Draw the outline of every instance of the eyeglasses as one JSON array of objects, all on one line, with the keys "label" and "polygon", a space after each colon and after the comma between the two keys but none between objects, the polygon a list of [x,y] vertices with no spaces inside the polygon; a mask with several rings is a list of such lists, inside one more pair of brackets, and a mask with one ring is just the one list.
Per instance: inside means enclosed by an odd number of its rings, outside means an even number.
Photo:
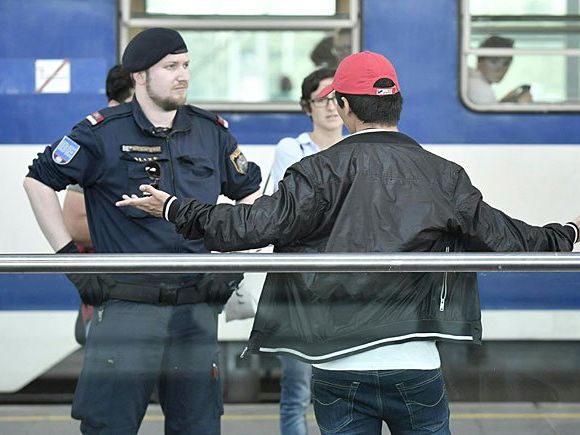
[{"label": "eyeglasses", "polygon": [[328,96],[324,98],[313,99],[309,100],[313,107],[319,108],[323,108],[328,106],[331,102],[336,105],[337,103],[335,95],[331,95],[333,96]]},{"label": "eyeglasses", "polygon": [[161,177],[161,171],[160,167],[158,163],[154,161],[150,161],[152,162],[148,162],[145,166],[144,169],[148,176],[152,181],[151,186],[155,188],[155,189],[159,189],[159,181]]}]

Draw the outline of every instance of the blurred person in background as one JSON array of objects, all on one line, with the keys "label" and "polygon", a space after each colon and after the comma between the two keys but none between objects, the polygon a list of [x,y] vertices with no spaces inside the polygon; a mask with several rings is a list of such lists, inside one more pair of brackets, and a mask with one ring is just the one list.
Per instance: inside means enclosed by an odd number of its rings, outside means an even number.
[{"label": "blurred person in background", "polygon": [[[68,185],[63,204],[63,216],[65,224],[73,240],[77,245],[79,252],[89,253],[94,252],[90,235],[88,223],[83,189],[78,184]],[[134,92],[134,85],[128,72],[119,64],[112,67],[108,72],[106,79],[106,94],[108,102],[108,107],[114,107],[132,100]],[[93,306],[81,302],[74,329],[75,339],[79,344],[84,345],[93,315]]]},{"label": "blurred person in background", "polygon": [[[284,138],[277,143],[271,175],[274,186],[274,192],[278,190],[278,182],[282,180],[287,169],[295,163],[306,157],[328,148],[342,139],[342,133],[343,123],[336,110],[336,101],[333,93],[323,98],[316,98],[320,91],[331,83],[336,70],[328,68],[321,68],[308,75],[302,82],[300,106],[312,121],[312,131],[304,132],[295,138],[289,137]],[[312,369],[311,365],[287,356],[279,356],[282,368],[281,381],[280,416],[280,430],[282,435],[304,435],[308,433],[306,418],[306,413],[311,401],[310,385]]]}]

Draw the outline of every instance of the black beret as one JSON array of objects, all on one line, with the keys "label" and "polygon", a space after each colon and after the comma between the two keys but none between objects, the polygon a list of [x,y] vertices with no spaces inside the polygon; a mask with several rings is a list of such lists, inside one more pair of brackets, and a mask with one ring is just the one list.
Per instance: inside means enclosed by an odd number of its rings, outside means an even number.
[{"label": "black beret", "polygon": [[125,50],[122,59],[122,66],[129,72],[137,72],[146,70],[153,65],[169,54],[177,54],[187,52],[187,47],[182,37],[177,31],[166,28],[152,28],[143,31],[138,34],[130,41]]}]

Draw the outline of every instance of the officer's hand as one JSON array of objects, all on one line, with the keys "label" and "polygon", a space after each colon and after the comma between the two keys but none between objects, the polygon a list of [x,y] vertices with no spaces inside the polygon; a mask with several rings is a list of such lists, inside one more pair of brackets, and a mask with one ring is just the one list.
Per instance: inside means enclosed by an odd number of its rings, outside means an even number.
[{"label": "officer's hand", "polygon": [[[90,274],[67,273],[66,276],[74,285],[77,289],[82,300],[85,304],[98,306],[107,300],[111,289],[116,283],[111,277],[103,273],[97,274],[92,273]],[[56,252],[58,254],[76,254],[80,253],[74,241],[71,241]]]},{"label": "officer's hand", "polygon": [[126,194],[122,196],[123,200],[116,203],[116,207],[133,206],[156,217],[162,217],[163,207],[166,201],[171,195],[155,188],[149,185],[141,185],[140,190],[147,196],[139,197],[135,195],[130,196]]},{"label": "officer's hand", "polygon": [[116,285],[115,281],[109,276],[103,273],[95,274],[97,273],[85,274],[69,273],[65,275],[74,285],[77,289],[83,303],[90,305],[96,306],[100,305],[109,299],[110,289]]}]

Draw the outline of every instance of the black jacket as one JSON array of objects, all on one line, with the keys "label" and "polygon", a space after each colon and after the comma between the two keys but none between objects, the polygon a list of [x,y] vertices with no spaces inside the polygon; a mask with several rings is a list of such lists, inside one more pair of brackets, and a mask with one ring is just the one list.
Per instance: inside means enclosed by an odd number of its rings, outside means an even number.
[{"label": "black jacket", "polygon": [[[427,151],[406,135],[396,132],[371,132],[350,136],[325,151],[306,158],[289,168],[276,193],[270,197],[262,197],[252,206],[205,205],[195,201],[176,200],[169,210],[170,220],[176,223],[177,230],[187,237],[203,236],[207,247],[213,250],[239,250],[273,244],[278,252],[353,252],[570,251],[574,242],[574,229],[557,224],[535,227],[514,219],[486,204],[461,167]],[[482,334],[476,273],[317,273],[269,274],[264,287],[249,344],[249,351],[289,354],[312,363],[319,363],[389,344],[413,340],[435,339],[480,342]]]}]

